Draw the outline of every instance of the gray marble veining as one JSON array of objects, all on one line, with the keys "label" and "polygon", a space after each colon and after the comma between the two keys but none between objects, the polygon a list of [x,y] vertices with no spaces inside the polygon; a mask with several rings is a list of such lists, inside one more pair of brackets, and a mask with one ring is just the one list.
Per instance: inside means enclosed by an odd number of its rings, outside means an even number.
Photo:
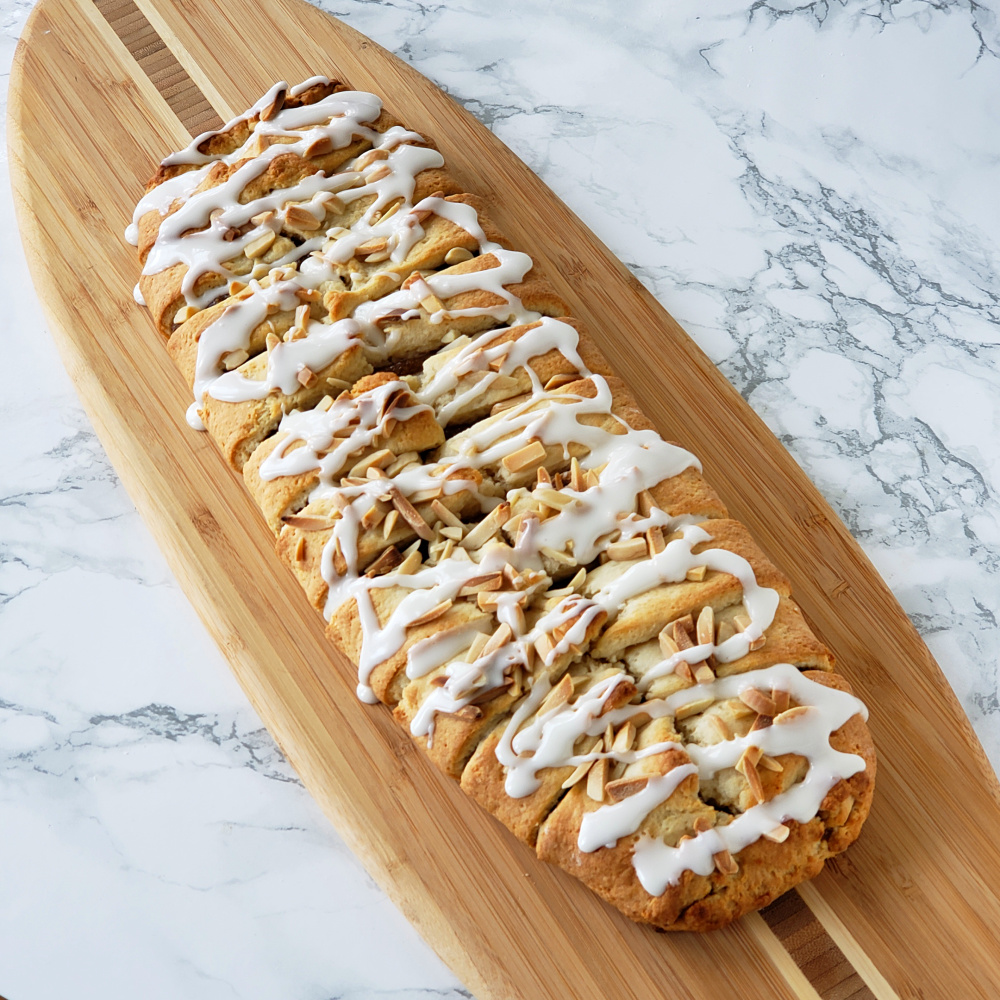
[{"label": "gray marble veining", "polygon": [[[998,680],[1000,571],[1000,197],[1000,29],[993,6],[968,2],[660,3],[422,3],[325,0],[320,5],[408,60],[452,94],[510,145],[650,287],[779,436],[859,539],[937,656],[995,765],[1000,764]],[[0,184],[0,224],[8,239],[0,276],[7,371],[0,402],[0,827],[0,994],[19,1000],[68,996],[159,997],[457,998],[467,995],[369,879],[312,803],[249,707],[176,584],[116,478],[60,365],[13,233],[13,211],[6,176]],[[32,3],[0,0],[0,66],[5,94],[13,48]]]}]

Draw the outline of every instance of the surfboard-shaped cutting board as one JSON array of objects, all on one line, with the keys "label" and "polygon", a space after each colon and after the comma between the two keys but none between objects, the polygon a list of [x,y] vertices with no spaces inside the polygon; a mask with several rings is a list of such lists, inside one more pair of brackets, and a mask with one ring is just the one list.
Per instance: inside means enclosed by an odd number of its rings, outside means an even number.
[{"label": "surfboard-shaped cutting board", "polygon": [[[999,787],[963,712],[910,622],[835,514],[770,432],[667,313],[523,163],[431,82],[354,30],[298,0],[233,0],[211,3],[146,0],[40,0],[20,43],[11,86],[11,158],[19,220],[39,295],[67,366],[105,448],[180,580],[264,721],[345,840],[431,945],[479,998],[741,998],[745,1000],[988,997],[1000,991]],[[375,92],[408,126],[432,136],[465,189],[486,195],[492,216],[515,245],[529,248],[663,432],[703,458],[707,478],[792,580],[797,599],[868,706],[880,760],[875,805],[860,841],[815,880],[726,930],[705,936],[658,934],[627,921],[568,875],[545,865],[431,766],[386,711],[357,702],[353,667],[336,654],[297,584],[272,554],[273,539],[244,489],[206,436],[193,433],[183,421],[189,393],[145,313],[131,300],[138,264],[121,234],[155,164],[168,151],[246,107],[277,80],[300,81],[319,72]]]}]

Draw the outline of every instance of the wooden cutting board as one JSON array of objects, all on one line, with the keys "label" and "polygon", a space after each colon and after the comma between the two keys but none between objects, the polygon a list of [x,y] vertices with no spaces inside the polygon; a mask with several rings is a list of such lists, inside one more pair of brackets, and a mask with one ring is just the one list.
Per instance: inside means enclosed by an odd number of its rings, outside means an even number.
[{"label": "wooden cutting board", "polygon": [[[362,35],[298,0],[96,0],[41,0],[32,15],[18,50],[11,86],[10,148],[18,217],[36,286],[68,370],[122,480],[255,707],[337,829],[417,929],[481,1000],[488,998],[839,998],[996,997],[1000,988],[1000,903],[994,882],[1000,869],[1000,789],[961,708],[906,616],[838,518],[771,433],[651,295],[511,152],[429,81]],[[298,586],[272,554],[273,540],[248,496],[208,439],[184,424],[188,392],[146,315],[131,300],[138,266],[121,233],[156,160],[247,106],[277,79],[297,81],[321,72],[379,93],[399,118],[437,140],[454,175],[486,198],[502,232],[537,258],[664,433],[697,453],[729,506],[792,578],[797,598],[867,705],[880,758],[876,801],[861,840],[814,881],[724,931],[707,936],[661,935],[627,921],[570,877],[543,864],[429,764],[384,709],[361,706],[354,696],[353,667],[334,653]]]}]

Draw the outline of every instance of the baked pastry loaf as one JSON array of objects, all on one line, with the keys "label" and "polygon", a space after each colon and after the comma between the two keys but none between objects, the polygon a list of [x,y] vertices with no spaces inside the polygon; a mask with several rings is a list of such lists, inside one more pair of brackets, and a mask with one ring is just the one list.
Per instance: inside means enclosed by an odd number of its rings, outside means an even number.
[{"label": "baked pastry loaf", "polygon": [[387,705],[438,766],[543,858],[566,868],[627,915],[665,929],[714,929],[782,894],[856,839],[871,803],[876,762],[864,711],[792,599],[789,584],[703,478],[695,456],[660,437],[530,255],[504,241],[478,199],[455,182],[433,144],[386,113],[379,99],[318,76],[293,89],[279,83],[244,115],[166,158],[137,206],[130,234],[144,264],[135,297],[146,302],[194,396],[188,421],[210,434],[249,489],[276,537],[276,550],[326,620],[331,639],[358,666],[358,695]]}]

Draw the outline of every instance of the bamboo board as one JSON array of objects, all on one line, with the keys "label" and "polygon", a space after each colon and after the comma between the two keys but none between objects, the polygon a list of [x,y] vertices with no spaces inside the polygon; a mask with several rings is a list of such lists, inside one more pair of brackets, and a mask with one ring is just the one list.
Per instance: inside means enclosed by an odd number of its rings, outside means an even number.
[{"label": "bamboo board", "polygon": [[[481,1000],[489,998],[711,998],[738,995],[763,1000],[995,996],[1000,982],[1000,902],[994,884],[1000,852],[990,832],[1000,828],[1000,787],[946,681],[892,595],[836,516],[787,453],[704,355],[632,276],[511,152],[425,78],[350,28],[297,0],[231,0],[223,4],[160,0],[40,0],[19,45],[11,85],[11,157],[18,216],[36,285],[61,353],[103,444],[184,587],[267,726],[349,845],[418,930]],[[707,478],[792,579],[798,600],[870,710],[880,761],[876,802],[861,840],[814,881],[720,933],[663,936],[627,921],[570,877],[543,864],[430,765],[384,709],[363,707],[354,697],[353,667],[335,655],[297,584],[272,555],[273,540],[250,499],[205,435],[191,433],[184,421],[188,392],[147,317],[131,300],[138,265],[120,234],[156,160],[198,132],[243,109],[277,79],[298,80],[322,72],[379,93],[408,126],[435,138],[456,178],[486,198],[501,231],[536,257],[662,431],[703,458]]]}]

